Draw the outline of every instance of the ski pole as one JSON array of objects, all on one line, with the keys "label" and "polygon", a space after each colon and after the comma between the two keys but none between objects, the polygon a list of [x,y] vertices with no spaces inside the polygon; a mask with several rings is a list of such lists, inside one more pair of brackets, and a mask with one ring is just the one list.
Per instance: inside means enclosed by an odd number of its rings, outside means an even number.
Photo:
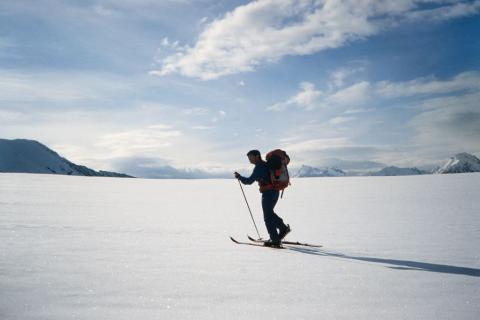
[{"label": "ski pole", "polygon": [[242,186],[240,180],[238,180],[243,196],[247,205],[248,210],[249,210],[251,218],[255,227],[257,234],[260,240],[261,238],[259,232],[254,219],[249,205],[245,194]]}]

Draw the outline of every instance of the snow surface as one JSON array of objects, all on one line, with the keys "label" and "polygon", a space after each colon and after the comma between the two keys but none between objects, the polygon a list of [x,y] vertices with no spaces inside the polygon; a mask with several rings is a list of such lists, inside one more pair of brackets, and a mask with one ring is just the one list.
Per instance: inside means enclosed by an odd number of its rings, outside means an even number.
[{"label": "snow surface", "polygon": [[[2,320],[19,319],[369,319],[479,319],[480,305],[480,173],[391,177],[366,177],[293,179],[276,211],[293,227],[288,239],[324,244],[322,249],[292,248],[285,250],[236,245],[229,240],[229,234],[244,241],[246,233],[256,234],[236,180],[155,180],[81,177],[26,174],[0,174],[0,316]],[[244,187],[261,233],[266,234],[262,219],[257,187]]]}]

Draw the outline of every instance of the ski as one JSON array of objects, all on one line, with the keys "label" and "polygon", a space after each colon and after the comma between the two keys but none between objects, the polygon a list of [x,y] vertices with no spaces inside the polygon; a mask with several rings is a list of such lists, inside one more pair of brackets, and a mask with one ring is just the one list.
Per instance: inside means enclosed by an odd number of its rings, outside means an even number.
[{"label": "ski", "polygon": [[284,249],[286,248],[279,246],[281,247],[274,247],[264,246],[263,244],[264,242],[260,240],[259,241],[251,242],[242,242],[237,240],[232,237],[229,238],[234,242],[234,243],[243,245],[247,245],[261,247],[275,249]]},{"label": "ski", "polygon": [[[302,246],[311,247],[315,247],[319,248],[323,246],[321,245],[305,243],[295,241],[281,241],[282,244],[291,245]],[[248,239],[254,243],[263,243],[264,241],[259,239],[255,239],[248,235],[247,234]]]}]

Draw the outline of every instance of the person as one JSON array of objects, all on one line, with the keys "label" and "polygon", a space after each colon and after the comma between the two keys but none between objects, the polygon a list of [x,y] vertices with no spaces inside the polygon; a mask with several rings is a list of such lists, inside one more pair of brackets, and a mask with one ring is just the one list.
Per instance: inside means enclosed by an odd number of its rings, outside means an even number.
[{"label": "person", "polygon": [[260,187],[260,191],[262,195],[262,201],[261,199],[265,225],[270,237],[270,239],[264,243],[265,246],[278,247],[280,246],[283,239],[291,230],[290,226],[284,223],[283,219],[278,216],[274,211],[274,209],[279,197],[279,191],[274,189],[271,183],[270,171],[266,162],[262,160],[261,153],[257,150],[252,150],[247,153],[248,161],[255,166],[250,177],[243,177],[237,172],[234,173],[235,177],[242,183],[246,185],[250,185],[254,182],[257,181]]}]

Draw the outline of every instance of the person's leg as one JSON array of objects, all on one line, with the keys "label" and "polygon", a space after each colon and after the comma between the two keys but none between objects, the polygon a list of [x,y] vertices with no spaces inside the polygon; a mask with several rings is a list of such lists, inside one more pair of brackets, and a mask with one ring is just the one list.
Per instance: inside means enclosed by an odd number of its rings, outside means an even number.
[{"label": "person's leg", "polygon": [[278,216],[274,211],[274,209],[278,201],[279,197],[279,192],[274,190],[272,190],[272,204],[273,218],[272,216],[273,224],[274,222],[276,228],[280,230],[284,229],[286,226],[283,221],[283,219]]},{"label": "person's leg", "polygon": [[[290,226],[285,224],[282,218],[280,218],[274,211],[272,220],[273,219],[276,229],[278,229],[279,240],[281,240],[291,231]],[[279,198],[279,191],[271,191],[275,193],[272,197],[272,201],[273,207],[274,208]]]},{"label": "person's leg", "polygon": [[271,240],[274,242],[279,242],[279,237],[277,229],[278,221],[279,217],[274,213],[273,209],[278,199],[278,193],[275,197],[275,192],[267,191],[262,194],[262,206],[264,217],[265,224]]}]

